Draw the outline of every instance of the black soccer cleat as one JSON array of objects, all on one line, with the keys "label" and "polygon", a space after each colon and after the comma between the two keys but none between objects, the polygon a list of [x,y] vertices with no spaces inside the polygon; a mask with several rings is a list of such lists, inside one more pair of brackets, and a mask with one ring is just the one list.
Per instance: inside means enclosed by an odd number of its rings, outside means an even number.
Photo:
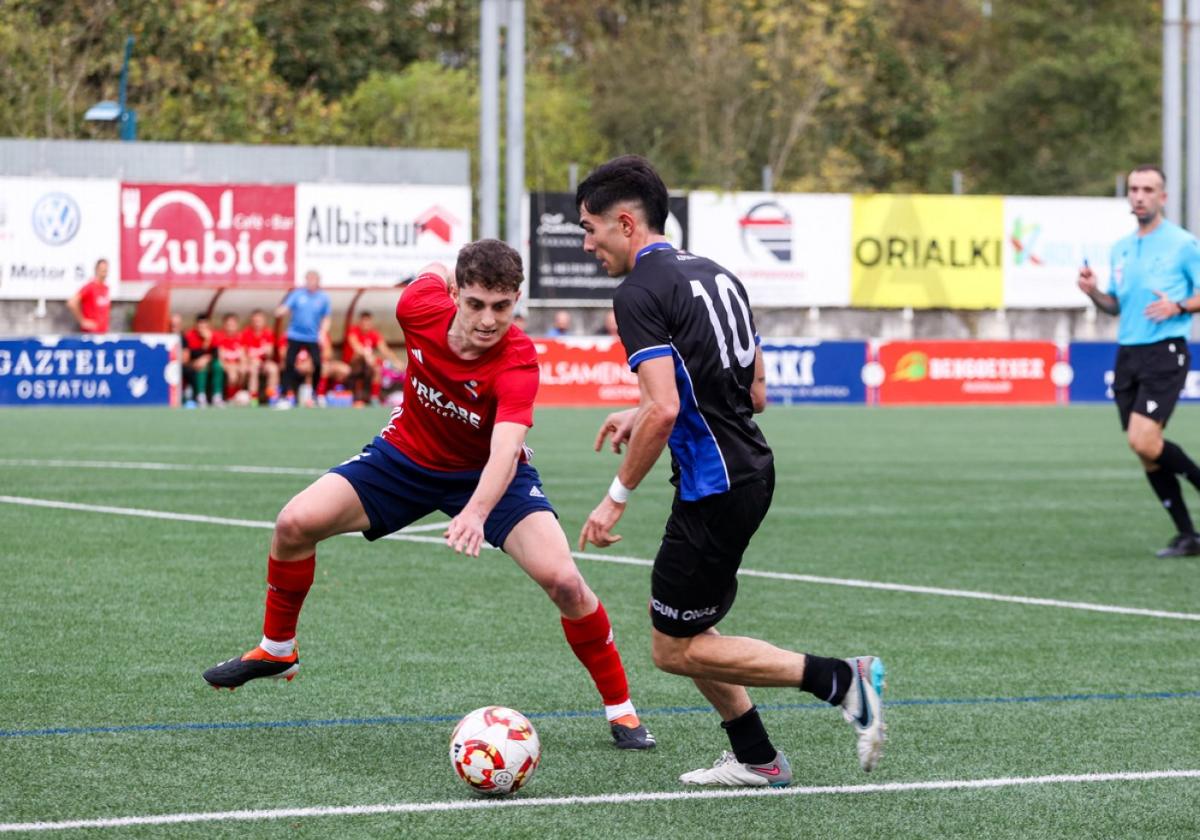
[{"label": "black soccer cleat", "polygon": [[1180,533],[1173,538],[1167,547],[1156,552],[1157,558],[1170,558],[1194,556],[1200,556],[1200,538],[1195,534],[1186,534]]},{"label": "black soccer cleat", "polygon": [[299,669],[298,650],[294,650],[288,657],[276,657],[257,646],[242,656],[227,660],[210,668],[203,673],[203,678],[215,688],[224,688],[235,689],[253,679],[268,678],[292,680]]},{"label": "black soccer cleat", "polygon": [[618,723],[612,723],[610,727],[615,747],[619,749],[634,750],[644,750],[653,749],[656,745],[656,738],[640,723],[636,727],[631,727]]}]

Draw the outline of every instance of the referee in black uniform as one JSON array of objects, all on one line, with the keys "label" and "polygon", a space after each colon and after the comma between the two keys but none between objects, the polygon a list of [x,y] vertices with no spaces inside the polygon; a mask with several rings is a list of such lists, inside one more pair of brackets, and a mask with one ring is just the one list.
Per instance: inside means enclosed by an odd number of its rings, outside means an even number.
[{"label": "referee in black uniform", "polygon": [[762,357],[746,290],[733,274],[708,259],[674,249],[662,234],[668,213],[668,190],[649,162],[626,155],[597,168],[577,189],[576,201],[585,235],[583,248],[597,257],[609,276],[624,277],[613,299],[619,335],[642,391],[639,407],[608,416],[594,444],[598,451],[609,436],[614,452],[629,444],[609,491],[584,524],[578,543],[607,547],[621,538],[611,533],[636,488],[669,444],[676,495],[653,570],[650,607],[653,657],[659,669],[691,678],[718,712],[732,748],[712,766],[681,775],[684,784],[744,786],[786,786],[792,779],[787,760],[772,744],[745,686],[796,686],[838,707],[857,733],[860,767],[870,772],[879,761],[885,737],[882,712],[883,662],[874,656],[839,659],[792,652],[753,638],[721,636],[715,627],[731,608],[737,591],[737,572],[747,545],[768,511],[775,482],[773,454],[752,416],[767,404]]},{"label": "referee in black uniform", "polygon": [[1139,227],[1112,247],[1108,292],[1100,291],[1094,271],[1085,263],[1079,274],[1078,285],[1104,313],[1119,315],[1118,344],[1113,386],[1115,400],[1129,446],[1141,462],[1148,481],[1176,527],[1176,536],[1156,556],[1165,558],[1200,555],[1200,545],[1177,476],[1183,475],[1200,490],[1200,469],[1176,443],[1164,439],[1164,430],[1191,370],[1187,338],[1191,328],[1192,312],[1200,303],[1200,246],[1193,235],[1162,217],[1166,200],[1165,177],[1159,167],[1145,164],[1134,169],[1127,178],[1127,197]]}]

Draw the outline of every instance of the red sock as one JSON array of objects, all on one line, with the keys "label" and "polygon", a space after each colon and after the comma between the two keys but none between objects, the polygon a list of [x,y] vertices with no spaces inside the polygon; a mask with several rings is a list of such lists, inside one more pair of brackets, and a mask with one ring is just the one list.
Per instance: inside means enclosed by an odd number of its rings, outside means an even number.
[{"label": "red sock", "polygon": [[593,613],[580,619],[561,618],[566,638],[574,653],[588,671],[601,695],[605,705],[621,704],[629,700],[628,684],[619,653],[613,641],[611,623],[601,602]]},{"label": "red sock", "polygon": [[268,558],[267,592],[263,631],[264,636],[274,641],[286,641],[295,638],[299,612],[314,579],[315,571],[315,555],[297,562],[281,562],[272,557]]},{"label": "red sock", "polygon": [[371,396],[374,400],[378,400],[381,395],[382,384],[380,380],[377,379],[372,381],[370,392]]}]

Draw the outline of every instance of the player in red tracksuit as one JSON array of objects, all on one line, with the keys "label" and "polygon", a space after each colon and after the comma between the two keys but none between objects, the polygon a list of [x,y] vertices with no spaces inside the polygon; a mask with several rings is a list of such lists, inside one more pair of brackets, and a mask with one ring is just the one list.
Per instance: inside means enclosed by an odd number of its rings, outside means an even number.
[{"label": "player in red tracksuit", "polygon": [[260,677],[291,678],[300,668],[295,641],[298,614],[314,578],[316,545],[325,538],[359,530],[370,540],[378,539],[439,510],[452,517],[445,533],[447,545],[458,552],[477,557],[484,540],[508,553],[560,609],[566,639],[597,685],[617,748],[650,749],[656,742],[637,717],[605,608],[581,576],[525,445],[540,377],[532,340],[510,325],[523,276],[520,256],[503,242],[484,240],[463,247],[453,275],[440,264],[430,265],[402,294],[395,313],[407,339],[408,373],[403,403],[394,410],[389,425],[359,455],[333,468],[290,501],[277,517],[271,544],[263,638],[253,650],[208,669],[203,676],[213,686],[233,688]]}]

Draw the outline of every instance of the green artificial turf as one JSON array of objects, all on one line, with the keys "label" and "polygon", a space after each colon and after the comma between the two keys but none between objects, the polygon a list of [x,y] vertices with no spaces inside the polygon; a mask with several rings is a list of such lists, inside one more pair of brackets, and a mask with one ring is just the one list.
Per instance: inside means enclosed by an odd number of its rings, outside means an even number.
[{"label": "green artificial turf", "polygon": [[[70,830],[53,833],[143,837],[1047,837],[1180,838],[1200,836],[1200,778],[1041,784],[965,790],[880,790],[741,798],[644,800],[643,793],[680,791],[677,774],[710,763],[728,743],[690,682],[654,670],[649,654],[647,566],[580,559],[578,564],[609,610],[637,703],[661,745],[649,754],[612,750],[594,690],[564,642],[554,606],[502,553],[463,558],[436,544],[340,537],[321,545],[316,581],[299,626],[303,668],[294,683],[255,683],[233,693],[212,691],[199,677],[203,668],[251,647],[259,637],[270,522],[284,502],[329,466],[354,454],[387,420],[380,411],[229,410],[0,410],[0,760],[0,824],[240,810],[477,801],[451,773],[446,748],[455,719],[476,706],[499,703],[530,713],[543,741],[543,765],[514,803],[612,794],[627,801],[379,814],[272,818]],[[1111,407],[901,409],[773,407],[760,419],[778,457],[775,504],[743,563],[746,571],[785,573],[784,579],[745,575],[722,632],[758,636],[785,647],[834,656],[874,653],[887,661],[890,741],[881,768],[867,777],[857,769],[851,732],[837,713],[785,688],[753,691],[775,743],[790,756],[797,786],[814,787],[1200,769],[1200,621],[855,587],[785,575],[870,581],[1194,614],[1200,613],[1200,559],[1156,560],[1172,531],[1126,446]],[[616,457],[590,450],[603,411],[540,410],[529,442],[571,543],[616,470]],[[670,503],[665,462],[635,493],[614,548],[590,553],[652,559]],[[1200,456],[1200,410],[1181,406],[1168,435]],[[122,509],[68,510],[18,504],[19,498]],[[276,472],[230,471],[231,466],[287,468]],[[179,521],[180,514],[235,522]]]}]

